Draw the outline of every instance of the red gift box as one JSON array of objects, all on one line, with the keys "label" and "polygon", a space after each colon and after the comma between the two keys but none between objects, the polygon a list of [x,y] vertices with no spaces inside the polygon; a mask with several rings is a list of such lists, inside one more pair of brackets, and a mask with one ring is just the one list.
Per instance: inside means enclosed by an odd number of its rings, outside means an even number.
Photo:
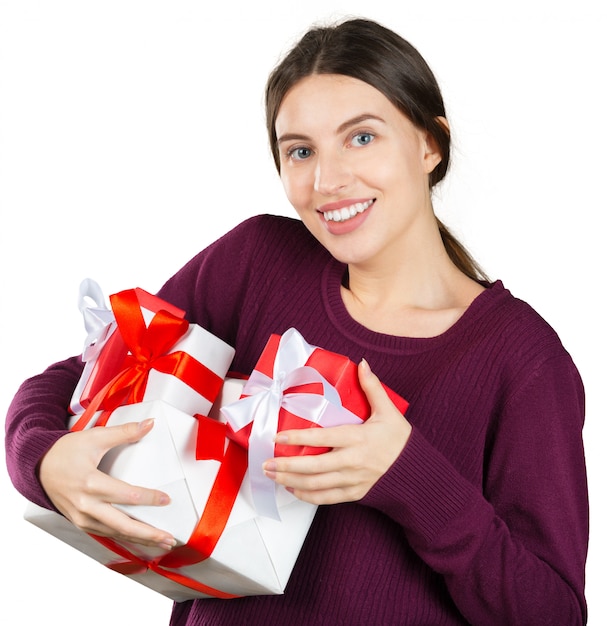
[{"label": "red gift box", "polygon": [[[251,375],[244,385],[241,399],[222,409],[228,425],[228,436],[248,449],[251,480],[257,510],[271,517],[277,515],[270,493],[275,484],[263,475],[262,465],[265,460],[274,456],[286,456],[324,453],[326,448],[274,444],[275,433],[286,429],[310,428],[362,423],[370,416],[371,408],[358,380],[358,366],[345,356],[307,344],[299,332],[292,328],[281,335],[271,335]],[[403,415],[408,407],[408,402],[384,385],[387,394]]]}]

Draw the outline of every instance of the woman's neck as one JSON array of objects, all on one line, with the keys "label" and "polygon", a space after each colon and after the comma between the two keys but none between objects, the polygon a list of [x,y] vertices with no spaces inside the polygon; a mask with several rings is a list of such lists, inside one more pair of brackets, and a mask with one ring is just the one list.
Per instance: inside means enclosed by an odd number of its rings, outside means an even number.
[{"label": "woman's neck", "polygon": [[410,249],[399,260],[398,264],[386,263],[382,266],[369,267],[349,266],[347,286],[342,287],[342,297],[347,310],[354,319],[371,330],[397,336],[428,337],[440,335],[457,321],[476,297],[484,290],[483,286],[463,274],[451,261],[441,241],[429,242],[426,238],[426,245],[415,250]]}]

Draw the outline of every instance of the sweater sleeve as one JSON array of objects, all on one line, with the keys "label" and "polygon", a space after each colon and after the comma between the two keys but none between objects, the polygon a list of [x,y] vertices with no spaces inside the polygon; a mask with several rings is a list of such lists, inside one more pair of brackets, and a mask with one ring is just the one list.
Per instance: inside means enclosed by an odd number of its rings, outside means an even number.
[{"label": "sweater sleeve", "polygon": [[415,429],[406,447],[391,469],[373,488],[362,503],[383,511],[402,525],[413,548],[428,565],[443,575],[452,597],[461,613],[474,625],[530,625],[545,624],[571,626],[585,623],[584,574],[588,532],[588,510],[586,476],[581,434],[584,410],[583,388],[576,369],[566,352],[543,362],[530,372],[509,396],[496,417],[494,430],[489,434],[485,454],[484,488],[480,490],[462,477],[448,460],[430,445],[422,433]]},{"label": "sweater sleeve", "polygon": [[5,425],[6,431],[5,446],[8,473],[17,490],[28,499],[43,507],[54,508],[38,481],[38,465],[44,455],[60,437],[67,433],[68,408],[71,397],[82,372],[83,365],[79,357],[72,358],[52,365],[42,373],[27,380],[20,386],[9,408]]}]

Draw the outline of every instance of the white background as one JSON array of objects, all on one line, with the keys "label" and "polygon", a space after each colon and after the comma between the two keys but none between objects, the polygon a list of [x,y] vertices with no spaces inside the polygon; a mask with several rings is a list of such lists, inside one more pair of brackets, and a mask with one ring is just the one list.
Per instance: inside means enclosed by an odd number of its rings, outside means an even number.
[{"label": "white background", "polygon": [[[218,3],[194,1],[78,0],[0,1],[0,181],[1,361],[0,412],[4,414],[19,383],[51,363],[80,351],[85,332],[76,305],[77,288],[83,277],[95,277],[107,294],[137,285],[152,292],[197,251],[247,216],[265,211],[291,215],[268,154],[261,99],[266,75],[281,54],[314,22],[350,14],[374,18],[393,28],[420,48],[442,85],[455,140],[452,172],[435,197],[437,212],[467,244],[493,278],[501,278],[514,294],[529,301],[556,329],[578,365],[587,386],[586,440],[592,519],[587,591],[591,626],[607,623],[601,570],[607,553],[605,534],[607,515],[604,496],[604,389],[606,345],[603,310],[605,179],[605,31],[607,23],[605,3],[519,0],[497,3],[466,1],[325,0]],[[64,625],[167,624],[171,602],[95,563],[21,520],[25,501],[13,488],[1,465],[3,584],[0,623],[39,624],[54,616]]]}]

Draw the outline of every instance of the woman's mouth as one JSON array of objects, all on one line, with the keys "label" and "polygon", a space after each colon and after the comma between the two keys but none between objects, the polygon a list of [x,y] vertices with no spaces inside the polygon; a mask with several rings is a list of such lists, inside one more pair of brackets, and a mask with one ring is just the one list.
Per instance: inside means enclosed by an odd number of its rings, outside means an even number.
[{"label": "woman's mouth", "polygon": [[323,216],[326,222],[343,222],[348,220],[367,210],[374,202],[374,199],[363,202],[358,202],[342,208],[323,212]]}]

